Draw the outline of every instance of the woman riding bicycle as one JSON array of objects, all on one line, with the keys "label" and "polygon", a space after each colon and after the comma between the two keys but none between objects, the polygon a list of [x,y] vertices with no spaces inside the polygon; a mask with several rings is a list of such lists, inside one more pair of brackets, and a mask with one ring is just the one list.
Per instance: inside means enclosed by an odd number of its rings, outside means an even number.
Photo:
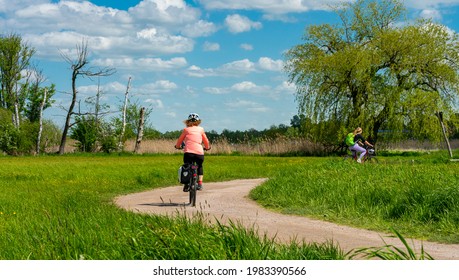
[{"label": "woman riding bicycle", "polygon": [[358,163],[361,163],[363,158],[367,152],[367,150],[363,147],[362,146],[364,145],[372,147],[374,146],[368,142],[362,135],[362,129],[361,127],[357,127],[354,131],[353,133],[354,137],[354,144],[351,146],[349,148],[354,155],[354,153],[358,153],[360,154],[358,159],[357,160]]},{"label": "woman riding bicycle", "polygon": [[[198,166],[198,185],[197,189],[202,191],[203,172],[204,150],[210,150],[211,148],[209,141],[203,128],[199,126],[201,122],[199,115],[195,113],[191,113],[188,117],[188,119],[184,121],[186,127],[183,131],[175,144],[175,148],[179,149],[182,148],[182,144],[184,143],[184,156],[183,160],[185,164],[186,163],[192,164],[194,161]],[[187,187],[185,186],[183,191],[188,191]],[[204,149],[202,145],[202,144],[204,144]]]}]

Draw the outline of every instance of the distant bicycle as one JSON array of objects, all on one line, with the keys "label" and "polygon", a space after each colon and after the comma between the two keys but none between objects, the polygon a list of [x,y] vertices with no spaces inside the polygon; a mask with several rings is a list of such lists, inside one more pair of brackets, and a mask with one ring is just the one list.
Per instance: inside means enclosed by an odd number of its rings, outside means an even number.
[{"label": "distant bicycle", "polygon": [[[376,152],[375,149],[368,146],[365,146],[366,152],[365,156],[361,159],[362,163],[378,163],[378,160],[376,156]],[[348,150],[347,154],[344,155],[343,158],[344,161],[353,161],[357,162],[358,156],[356,152],[352,152]]]}]

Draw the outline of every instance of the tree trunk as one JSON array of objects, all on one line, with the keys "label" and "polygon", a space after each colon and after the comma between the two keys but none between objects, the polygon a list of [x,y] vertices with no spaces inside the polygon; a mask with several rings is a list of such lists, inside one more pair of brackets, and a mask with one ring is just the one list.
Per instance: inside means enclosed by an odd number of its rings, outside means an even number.
[{"label": "tree trunk", "polygon": [[123,140],[125,132],[126,122],[126,115],[128,99],[128,95],[130,87],[131,79],[131,77],[129,77],[126,91],[125,96],[124,104],[123,109],[122,128],[120,135],[118,146],[118,150],[122,150],[123,146]]},{"label": "tree trunk", "polygon": [[98,80],[98,86],[96,95],[95,112],[95,119],[97,126],[99,123],[99,119],[100,101],[100,97],[101,93],[100,92],[100,77]]},{"label": "tree trunk", "polygon": [[437,114],[436,114],[438,118],[442,129],[442,133],[446,143],[450,157],[451,158],[453,158],[453,156],[450,144],[447,136],[446,129],[443,122],[443,112],[437,112]]},{"label": "tree trunk", "polygon": [[76,81],[77,76],[78,74],[78,70],[74,69],[72,76],[72,99],[67,115],[64,127],[60,145],[59,150],[59,155],[64,155],[67,136],[70,126],[71,119],[76,102],[77,98]]},{"label": "tree trunk", "polygon": [[39,129],[37,139],[36,154],[39,155],[40,153],[40,145],[43,128],[43,118],[42,120],[43,114],[43,110],[46,103],[47,95],[47,90],[45,87],[44,93],[43,100],[40,105],[39,116]]},{"label": "tree trunk", "polygon": [[140,111],[140,116],[138,128],[138,132],[136,140],[135,148],[134,152],[137,153],[139,152],[143,136],[144,123],[144,119],[145,107],[142,107]]},{"label": "tree trunk", "polygon": [[14,104],[14,112],[15,110],[14,123],[15,127],[18,128],[20,127],[20,123],[19,108],[19,104],[17,100],[16,100]]},{"label": "tree trunk", "polygon": [[14,94],[14,102],[13,106],[14,110],[13,117],[13,124],[18,130],[20,126],[20,124],[19,107],[18,84],[16,83],[14,87],[15,87],[14,92],[11,93]]}]

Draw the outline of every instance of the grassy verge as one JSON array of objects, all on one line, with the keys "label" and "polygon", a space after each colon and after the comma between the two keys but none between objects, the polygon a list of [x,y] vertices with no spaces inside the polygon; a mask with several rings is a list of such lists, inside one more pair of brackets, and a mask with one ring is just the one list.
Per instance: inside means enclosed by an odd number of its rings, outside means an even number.
[{"label": "grassy verge", "polygon": [[433,154],[412,156],[396,156],[381,159],[381,164],[357,164],[329,158],[315,158],[299,166],[287,168],[274,179],[251,192],[251,197],[266,207],[274,209],[283,213],[303,215],[363,228],[387,232],[393,227],[404,236],[449,243],[459,243],[459,164],[449,162],[446,158]]},{"label": "grassy verge", "polygon": [[[192,220],[181,218],[173,220],[164,217],[141,215],[120,210],[112,204],[112,199],[117,195],[170,185],[177,185],[177,169],[182,159],[180,155],[168,156],[102,156],[69,155],[62,157],[53,156],[43,157],[0,157],[0,259],[120,259],[124,260],[139,259],[343,259],[345,254],[332,244],[299,244],[279,245],[266,238],[260,238],[255,231],[235,224],[229,226],[205,224],[199,217]],[[206,158],[207,179],[215,181],[232,179],[271,176],[277,171],[277,159],[256,157],[215,157]],[[291,159],[280,164],[287,167],[303,159]]]}]

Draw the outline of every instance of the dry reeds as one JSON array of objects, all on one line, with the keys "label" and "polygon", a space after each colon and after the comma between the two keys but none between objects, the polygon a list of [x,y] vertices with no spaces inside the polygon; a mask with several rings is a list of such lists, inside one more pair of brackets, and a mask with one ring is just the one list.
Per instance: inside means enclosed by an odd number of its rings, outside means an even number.
[{"label": "dry reeds", "polygon": [[[234,144],[229,142],[225,139],[221,139],[217,140],[212,143],[212,149],[206,153],[213,154],[232,154],[255,155],[269,155],[300,154],[316,154],[323,151],[323,147],[319,144],[316,144],[304,139],[296,138],[288,138],[280,137],[276,139],[268,139],[255,142],[247,142]],[[179,152],[174,147],[176,140],[158,139],[156,140],[146,140],[142,142],[139,153],[152,153],[171,154]],[[130,140],[125,143],[124,150],[128,152],[134,151],[135,141]]]},{"label": "dry reeds", "polygon": [[[377,145],[381,148],[381,147],[386,150],[397,151],[434,151],[436,150],[445,149],[445,143],[443,142],[433,143],[428,141],[410,140],[407,140],[399,142],[385,143],[381,145]],[[454,139],[449,141],[452,149],[459,149],[459,139]]]},{"label": "dry reeds", "polygon": [[[315,143],[305,139],[299,138],[289,138],[281,136],[275,139],[268,138],[263,140],[253,141],[246,141],[238,143],[230,143],[227,139],[221,138],[212,142],[212,149],[205,153],[212,154],[221,154],[228,155],[232,154],[251,155],[322,155],[327,152],[325,147],[319,143]],[[444,148],[442,143],[438,143],[424,142],[412,140],[398,143],[378,143],[378,150],[405,151],[431,151]],[[156,139],[154,140],[143,140],[140,146],[138,154],[168,154],[181,153],[181,151],[174,149],[176,139]],[[124,149],[125,152],[134,152],[135,144],[135,140],[129,140],[125,142]],[[65,153],[72,153],[76,151],[75,140],[70,140],[66,146]],[[455,139],[450,141],[452,149],[459,149],[459,140]],[[59,147],[52,147],[45,152],[51,153],[56,152]]]}]

